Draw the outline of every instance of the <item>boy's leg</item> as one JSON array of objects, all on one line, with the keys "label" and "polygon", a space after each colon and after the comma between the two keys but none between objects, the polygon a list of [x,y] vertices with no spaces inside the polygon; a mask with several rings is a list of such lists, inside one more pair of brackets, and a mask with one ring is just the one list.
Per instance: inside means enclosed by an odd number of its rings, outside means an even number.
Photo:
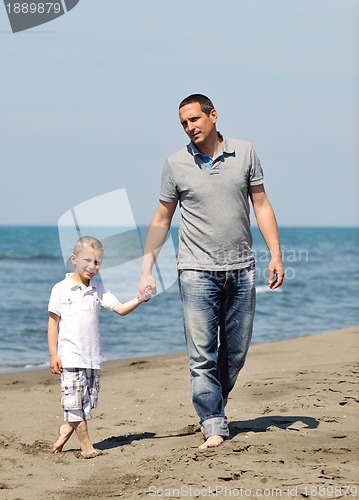
[{"label": "boy's leg", "polygon": [[57,453],[62,452],[63,447],[69,439],[71,436],[74,430],[74,428],[69,422],[65,422],[64,424],[60,426],[58,439],[56,440],[52,447],[52,453]]},{"label": "boy's leg", "polygon": [[91,414],[91,409],[97,406],[99,386],[100,370],[80,369],[64,369],[61,378],[62,402],[64,413],[65,424],[60,427],[60,434],[58,439],[54,444],[52,449],[53,453],[61,452],[64,445],[75,430],[80,442],[81,454],[82,458],[93,458],[102,454],[102,452],[94,448],[89,438],[87,422],[90,418]]},{"label": "boy's leg", "polygon": [[63,451],[63,447],[70,438],[73,433],[75,429],[73,425],[69,422],[68,413],[68,406],[74,406],[73,399],[70,403],[69,399],[75,391],[71,389],[75,384],[74,379],[75,381],[77,377],[77,373],[75,376],[75,370],[71,369],[64,369],[61,375],[61,404],[64,411],[64,417],[65,423],[59,427],[59,437],[54,443],[52,447],[52,453],[58,453]]},{"label": "boy's leg", "polygon": [[86,419],[80,422],[76,422],[75,430],[80,442],[81,452],[81,457],[87,459],[94,458],[100,455],[102,455],[102,451],[95,449],[93,446],[88,433],[88,428]]},{"label": "boy's leg", "polygon": [[81,456],[86,459],[93,458],[102,454],[101,450],[96,450],[93,446],[89,437],[88,430],[87,421],[83,420],[82,421],[72,422],[67,422],[60,427],[60,434],[58,440],[54,444],[52,448],[52,453],[58,453],[62,451],[63,447],[68,440],[71,436],[75,430],[80,442],[81,452]]},{"label": "boy's leg", "polygon": [[100,370],[88,369],[81,370],[82,384],[81,382],[82,390],[82,412],[83,418],[80,422],[76,422],[75,430],[80,442],[81,452],[82,458],[89,459],[102,455],[101,451],[94,448],[89,436],[87,422],[91,417],[91,410],[97,407],[98,401],[98,395],[100,383]]}]

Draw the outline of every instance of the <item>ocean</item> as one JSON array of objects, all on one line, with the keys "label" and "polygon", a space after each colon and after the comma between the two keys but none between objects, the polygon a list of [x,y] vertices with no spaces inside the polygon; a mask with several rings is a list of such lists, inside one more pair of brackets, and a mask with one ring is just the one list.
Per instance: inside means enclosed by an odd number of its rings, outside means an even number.
[{"label": "ocean", "polygon": [[[282,227],[280,232],[286,275],[285,284],[277,291],[270,291],[266,285],[266,269],[268,262],[268,253],[257,228],[253,228],[254,249],[257,263],[257,305],[254,326],[253,343],[261,343],[359,325],[359,228],[296,228]],[[0,271],[4,281],[1,290],[0,315],[0,373],[49,367],[47,343],[47,305],[52,286],[64,277],[66,270],[57,227],[3,226],[0,230]],[[181,304],[176,279],[174,252],[165,252],[160,261],[161,283],[161,293],[126,317],[122,317],[107,311],[102,311],[100,318],[102,336],[104,360],[121,359],[182,352],[186,351],[183,332]],[[117,289],[113,291],[122,303],[135,295],[139,272],[140,259],[123,258],[117,267],[123,270],[117,276],[112,256],[101,276],[106,286],[112,282]],[[175,253],[178,239],[178,228],[172,228],[171,236]]]}]

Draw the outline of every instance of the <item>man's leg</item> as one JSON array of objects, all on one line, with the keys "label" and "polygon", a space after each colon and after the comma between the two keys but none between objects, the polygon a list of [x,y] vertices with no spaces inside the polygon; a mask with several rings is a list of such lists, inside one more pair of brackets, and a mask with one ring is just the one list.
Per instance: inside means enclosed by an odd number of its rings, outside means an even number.
[{"label": "man's leg", "polygon": [[180,287],[184,316],[184,326],[189,358],[192,392],[192,399],[194,407],[200,419],[201,427],[208,446],[218,446],[229,433],[223,406],[222,389],[219,377],[217,348],[218,350],[218,330],[221,295],[221,274],[224,278],[225,273],[214,273],[203,271],[181,270],[180,275]]},{"label": "man's leg", "polygon": [[223,291],[220,324],[220,345],[218,353],[219,362],[220,378],[223,398],[226,403],[229,393],[233,388],[240,371],[243,367],[245,362],[252,335],[256,296],[255,287],[255,268],[252,267],[240,270],[228,272],[226,282]]}]

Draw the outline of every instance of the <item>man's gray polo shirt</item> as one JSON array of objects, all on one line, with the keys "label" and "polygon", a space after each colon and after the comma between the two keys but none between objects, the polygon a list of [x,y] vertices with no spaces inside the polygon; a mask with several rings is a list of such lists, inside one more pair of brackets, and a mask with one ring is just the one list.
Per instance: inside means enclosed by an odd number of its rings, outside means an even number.
[{"label": "man's gray polo shirt", "polygon": [[163,171],[160,200],[167,202],[180,202],[181,219],[179,235],[178,269],[214,270],[229,270],[247,267],[254,262],[250,225],[249,186],[259,185],[263,183],[263,174],[260,162],[251,144],[238,139],[224,138],[222,154],[214,160],[210,168],[206,166],[200,153],[192,142],[168,158],[165,163]]}]

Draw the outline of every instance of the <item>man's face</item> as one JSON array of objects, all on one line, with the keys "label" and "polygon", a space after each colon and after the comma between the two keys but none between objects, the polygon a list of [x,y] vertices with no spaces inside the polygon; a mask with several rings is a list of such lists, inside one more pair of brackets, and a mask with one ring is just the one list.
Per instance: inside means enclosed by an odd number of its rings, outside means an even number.
[{"label": "man's face", "polygon": [[185,132],[193,143],[198,147],[205,144],[209,137],[214,134],[217,135],[216,129],[215,125],[218,117],[216,110],[213,109],[208,116],[202,111],[199,103],[195,102],[184,106],[179,109],[179,116],[181,124]]}]

